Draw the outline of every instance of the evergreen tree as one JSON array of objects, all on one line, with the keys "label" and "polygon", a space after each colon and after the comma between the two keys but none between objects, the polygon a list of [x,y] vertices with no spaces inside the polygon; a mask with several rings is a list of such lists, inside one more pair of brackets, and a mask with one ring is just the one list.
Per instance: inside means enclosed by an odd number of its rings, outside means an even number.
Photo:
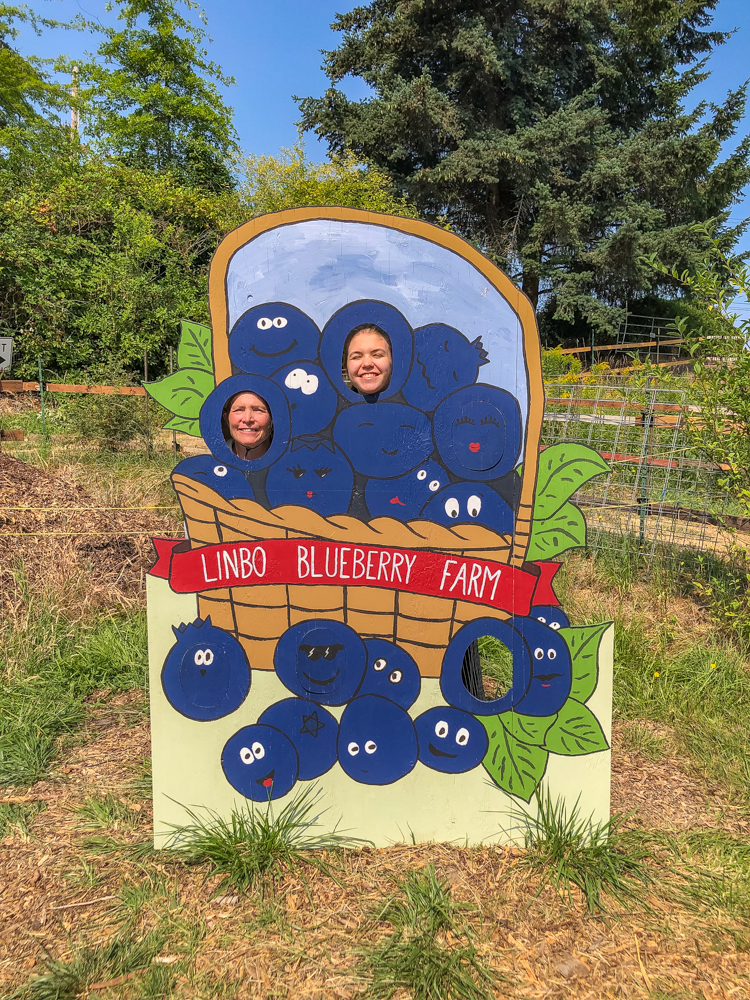
[{"label": "evergreen tree", "polygon": [[215,84],[233,84],[213,62],[208,61],[202,45],[207,33],[178,12],[181,3],[190,10],[197,9],[192,0],[116,0],[124,27],[102,28],[86,21],[87,28],[103,32],[104,38],[97,51],[98,59],[80,67],[85,134],[91,136],[96,150],[137,169],[171,172],[179,182],[215,190],[231,185],[228,158],[236,152],[236,137],[232,122],[232,110],[223,101]]},{"label": "evergreen tree", "polygon": [[[691,224],[709,219],[722,223],[749,177],[750,142],[743,138],[734,154],[719,163],[721,144],[733,135],[744,112],[745,87],[730,93],[722,107],[700,105],[692,114],[684,110],[690,91],[706,76],[703,60],[726,36],[709,29],[715,0],[375,0],[337,18],[333,27],[344,34],[340,47],[325,54],[325,69],[333,85],[322,98],[300,100],[303,127],[327,139],[333,153],[350,152],[387,170],[405,195],[431,220],[445,215],[457,230],[517,278],[535,306],[547,291],[546,310],[562,329],[581,318],[606,332],[615,320],[610,306],[621,306],[669,281],[640,261],[651,252],[681,268],[690,267],[700,254]],[[351,102],[335,85],[348,74],[363,78],[375,91],[371,99]]]}]

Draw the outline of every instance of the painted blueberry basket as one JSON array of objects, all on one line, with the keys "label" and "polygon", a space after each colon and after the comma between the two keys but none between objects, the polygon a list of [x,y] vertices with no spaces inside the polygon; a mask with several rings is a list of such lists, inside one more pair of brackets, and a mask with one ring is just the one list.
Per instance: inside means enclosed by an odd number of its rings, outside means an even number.
[{"label": "painted blueberry basket", "polygon": [[[207,585],[198,591],[199,614],[239,638],[254,669],[272,669],[276,642],[292,624],[315,617],[348,623],[363,638],[387,638],[412,654],[423,676],[438,676],[445,648],[461,627],[478,618],[527,614],[535,591],[538,604],[551,575],[544,565],[526,563],[544,401],[538,336],[532,306],[503,273],[455,234],[419,221],[342,208],[310,208],[287,211],[253,220],[228,235],[216,251],[209,279],[214,387],[201,407],[200,430],[212,456],[199,474],[182,462],[171,477],[184,514],[189,550]],[[343,345],[350,330],[367,323],[388,332],[393,348],[393,377],[377,401],[357,396],[341,375]],[[236,458],[224,440],[220,414],[227,399],[245,389],[266,398],[274,416],[274,438],[267,455],[253,463]]]}]

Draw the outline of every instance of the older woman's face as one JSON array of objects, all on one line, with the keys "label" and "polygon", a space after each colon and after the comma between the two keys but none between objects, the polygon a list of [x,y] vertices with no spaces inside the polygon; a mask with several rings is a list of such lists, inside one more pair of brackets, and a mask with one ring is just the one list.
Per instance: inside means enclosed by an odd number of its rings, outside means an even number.
[{"label": "older woman's face", "polygon": [[260,447],[269,440],[272,429],[272,420],[271,415],[264,401],[252,392],[245,392],[238,395],[232,402],[227,415],[227,420],[230,434],[233,440],[247,449],[255,449]]}]

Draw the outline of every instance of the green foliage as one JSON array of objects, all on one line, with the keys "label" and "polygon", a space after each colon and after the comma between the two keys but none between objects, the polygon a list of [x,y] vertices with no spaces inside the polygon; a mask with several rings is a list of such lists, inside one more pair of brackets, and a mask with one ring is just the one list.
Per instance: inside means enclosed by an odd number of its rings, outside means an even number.
[{"label": "green foliage", "polygon": [[46,808],[44,802],[34,802],[32,803],[0,803],[0,839],[10,836],[28,837],[33,819],[38,813]]},{"label": "green foliage", "polygon": [[582,703],[586,702],[595,691],[598,681],[598,650],[602,636],[611,623],[601,623],[593,625],[560,629],[559,633],[564,639],[571,654],[573,680],[571,690],[571,697]]},{"label": "green foliage", "polygon": [[228,820],[209,810],[203,817],[187,808],[191,823],[175,828],[169,847],[180,849],[180,859],[187,864],[208,864],[210,877],[220,874],[221,880],[215,889],[216,896],[231,888],[243,893],[276,881],[287,873],[299,873],[306,863],[328,872],[327,864],[313,852],[332,851],[354,845],[354,841],[334,833],[330,834],[316,831],[321,813],[315,813],[320,795],[313,785],[308,785],[285,804],[275,816],[272,803],[262,807],[250,802],[240,810],[233,812]]},{"label": "green foliage", "polygon": [[487,730],[489,741],[489,747],[483,762],[485,768],[497,786],[508,793],[529,802],[546,771],[549,754],[544,748],[523,743],[512,733],[513,723],[507,729],[502,716],[481,716],[480,720]]},{"label": "green foliage", "polygon": [[130,829],[137,825],[138,815],[126,802],[110,793],[103,795],[91,796],[85,800],[83,804],[73,810],[79,816],[79,824],[82,828],[90,830],[104,828],[123,829]]},{"label": "green foliage", "polygon": [[599,752],[608,749],[609,745],[599,722],[587,706],[578,703],[570,697],[558,714],[555,721],[546,734],[544,746],[552,752],[568,756],[582,755]]},{"label": "green foliage", "polygon": [[579,508],[567,501],[555,514],[541,520],[532,520],[532,528],[526,557],[529,561],[550,559],[572,548],[585,547],[587,535],[585,518]]},{"label": "green foliage", "polygon": [[615,816],[605,823],[595,825],[580,817],[577,804],[569,815],[562,799],[553,804],[549,795],[536,795],[537,816],[526,816],[525,849],[520,863],[541,877],[540,891],[547,883],[571,904],[573,886],[580,890],[590,913],[607,912],[604,896],[622,904],[643,901],[644,893],[654,881],[644,863],[650,854],[646,848],[639,847],[622,832],[623,817]]},{"label": "green foliage", "polygon": [[583,367],[581,361],[574,355],[566,355],[562,353],[562,346],[549,350],[542,350],[541,356],[542,362],[542,374],[545,381],[567,375],[578,375]]},{"label": "green foliage", "polygon": [[[625,304],[654,287],[675,288],[671,279],[657,279],[639,258],[654,251],[688,266],[697,253],[690,222],[719,218],[722,222],[750,176],[750,142],[745,139],[721,162],[722,144],[735,133],[744,114],[745,88],[737,88],[721,106],[700,105],[686,113],[694,87],[707,76],[702,59],[727,36],[707,30],[716,0],[627,2],[612,0],[550,6],[548,0],[516,0],[512,3],[453,0],[439,4],[373,0],[337,17],[333,27],[343,34],[339,48],[326,53],[325,69],[332,84],[323,97],[300,100],[302,126],[327,140],[332,154],[349,153],[383,168],[426,218],[442,217],[520,280],[535,307],[543,288],[554,321],[569,325],[580,321],[605,333],[613,330]],[[361,101],[350,100],[336,85],[348,75],[362,78],[375,92]]]},{"label": "green foliage", "polygon": [[164,379],[144,384],[149,395],[171,414],[170,419],[163,425],[167,429],[180,431],[200,438],[199,417],[201,406],[215,385],[212,351],[212,337],[210,328],[183,320],[177,353],[178,369]]}]

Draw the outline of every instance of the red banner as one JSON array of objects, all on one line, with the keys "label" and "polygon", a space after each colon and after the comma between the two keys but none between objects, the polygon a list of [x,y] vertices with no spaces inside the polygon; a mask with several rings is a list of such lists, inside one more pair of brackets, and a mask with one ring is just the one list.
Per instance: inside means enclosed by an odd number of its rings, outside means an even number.
[{"label": "red banner", "polygon": [[167,580],[176,593],[191,593],[229,587],[279,584],[306,585],[372,586],[476,603],[526,616],[532,605],[558,604],[550,583],[560,563],[532,563],[521,569],[486,560],[461,557],[427,550],[415,550],[293,539],[227,543],[192,549],[189,541],[154,538],[157,560],[150,574]]}]

